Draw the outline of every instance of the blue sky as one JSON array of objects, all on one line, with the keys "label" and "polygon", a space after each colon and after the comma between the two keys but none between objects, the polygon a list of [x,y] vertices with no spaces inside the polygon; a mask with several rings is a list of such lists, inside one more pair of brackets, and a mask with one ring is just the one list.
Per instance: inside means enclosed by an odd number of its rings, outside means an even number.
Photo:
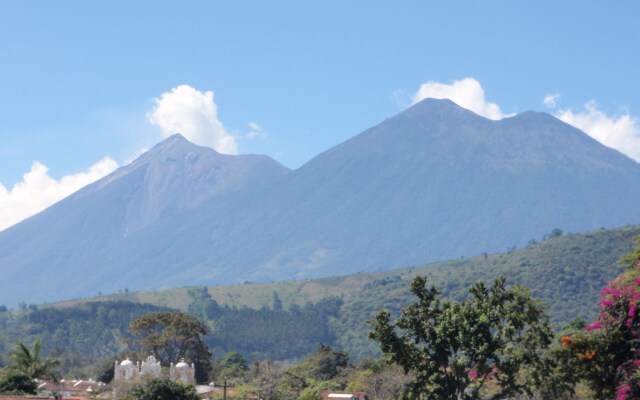
[{"label": "blue sky", "polygon": [[161,1],[57,2],[0,0],[0,231],[17,212],[26,215],[124,163],[161,140],[172,129],[199,120],[193,137],[214,148],[224,138],[226,152],[267,154],[294,169],[312,157],[411,105],[414,100],[437,93],[453,93],[468,100],[467,108],[497,111],[493,119],[528,110],[548,111],[584,129],[640,156],[640,132],[636,115],[640,115],[640,27],[640,2],[552,1],[525,2],[503,1],[380,2],[372,1],[272,2],[244,1]]}]

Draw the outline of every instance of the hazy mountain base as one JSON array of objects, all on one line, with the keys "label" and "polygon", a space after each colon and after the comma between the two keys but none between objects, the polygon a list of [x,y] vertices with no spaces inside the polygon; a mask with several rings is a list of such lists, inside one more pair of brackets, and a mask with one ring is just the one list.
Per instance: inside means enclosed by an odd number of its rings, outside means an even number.
[{"label": "hazy mountain base", "polygon": [[392,271],[359,274],[325,279],[265,284],[250,284],[204,288],[200,287],[151,292],[123,293],[38,307],[30,306],[21,311],[0,313],[0,353],[7,353],[16,339],[30,341],[42,336],[47,353],[64,357],[67,370],[113,356],[126,350],[123,342],[129,322],[140,314],[169,308],[187,311],[206,321],[213,331],[206,339],[218,358],[228,351],[240,351],[249,361],[268,358],[279,360],[299,358],[312,351],[321,343],[339,347],[356,358],[378,354],[377,347],[367,337],[369,329],[367,322],[382,308],[397,312],[412,301],[407,284],[417,274],[425,274],[449,297],[463,299],[468,287],[477,280],[490,280],[501,275],[507,276],[509,284],[522,284],[550,306],[548,312],[555,327],[559,328],[574,318],[593,319],[600,288],[622,270],[616,266],[617,259],[631,249],[633,235],[640,234],[640,226],[612,230],[602,230],[584,234],[561,235],[556,231],[555,236],[512,252],[503,254],[490,254]]},{"label": "hazy mountain base", "polygon": [[21,301],[35,303],[116,291],[120,289],[149,290],[189,285],[237,284],[247,280],[258,282],[326,277],[341,274],[387,270],[432,261],[521,247],[555,227],[577,232],[640,222],[637,200],[640,196],[640,164],[548,114],[527,112],[497,121],[488,120],[447,100],[425,99],[399,114],[326,151],[293,172],[264,156],[229,156],[195,145],[176,135],[166,139],[137,160],[40,213],[0,233],[0,303],[14,308]]}]

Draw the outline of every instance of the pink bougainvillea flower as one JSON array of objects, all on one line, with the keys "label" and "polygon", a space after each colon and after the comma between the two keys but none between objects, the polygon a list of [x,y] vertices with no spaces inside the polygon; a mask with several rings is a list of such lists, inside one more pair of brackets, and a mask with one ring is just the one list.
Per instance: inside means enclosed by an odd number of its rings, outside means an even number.
[{"label": "pink bougainvillea flower", "polygon": [[625,385],[620,387],[617,389],[616,394],[615,400],[627,400],[628,393],[631,391],[631,387],[629,385]]},{"label": "pink bougainvillea flower", "polygon": [[602,323],[600,322],[595,322],[591,324],[586,326],[585,329],[585,330],[590,331],[597,330],[602,328]]}]

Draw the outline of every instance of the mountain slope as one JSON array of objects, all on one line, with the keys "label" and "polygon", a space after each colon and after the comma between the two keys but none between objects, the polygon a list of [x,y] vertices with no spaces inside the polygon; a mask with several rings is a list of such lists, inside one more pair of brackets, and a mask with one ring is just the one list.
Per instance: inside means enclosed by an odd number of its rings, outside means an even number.
[{"label": "mountain slope", "polygon": [[[0,303],[14,305],[19,301],[39,302],[104,291],[116,291],[130,284],[134,287],[139,283],[128,281],[125,272],[134,266],[122,263],[115,265],[109,264],[110,257],[128,244],[131,235],[152,225],[156,220],[200,206],[205,201],[247,188],[272,184],[290,171],[268,157],[252,155],[232,156],[220,154],[210,149],[194,145],[179,135],[173,135],[150,150],[131,164],[86,187],[37,215],[0,233],[0,278],[6,285],[0,297]],[[137,250],[143,254],[149,250],[148,246]],[[163,265],[157,265],[156,273],[162,273]]]},{"label": "mountain slope", "polygon": [[[621,225],[638,219],[636,203],[626,193],[640,194],[640,190],[628,186],[640,180],[639,165],[616,152],[602,146],[581,132],[545,114],[529,113],[496,122],[483,119],[447,101],[428,100],[316,158],[289,178],[308,181],[310,175],[324,181],[313,200],[323,215],[332,214],[340,221],[353,221],[339,231],[318,223],[312,237],[324,236],[328,240],[351,240],[353,245],[348,248],[352,262],[368,254],[365,268],[382,265],[398,267],[422,262],[427,254],[431,260],[505,249],[513,245],[524,245],[530,238],[538,238],[555,227],[573,231],[583,231],[600,227]],[[386,237],[366,252],[355,228],[363,226],[380,232]],[[332,201],[331,193],[350,191],[349,201]],[[401,247],[406,251],[399,254],[393,250]]]},{"label": "mountain slope", "polygon": [[[502,250],[526,244],[531,238],[539,238],[556,227],[577,232],[638,222],[640,216],[636,200],[640,194],[640,165],[614,150],[605,147],[578,130],[547,114],[527,113],[499,121],[491,121],[476,115],[446,100],[425,100],[404,112],[323,153],[287,176],[268,192],[260,193],[260,201],[243,208],[213,202],[180,217],[180,221],[164,221],[160,228],[149,232],[142,241],[161,240],[156,234],[178,223],[186,231],[199,233],[195,243],[191,236],[177,239],[204,268],[213,267],[217,274],[211,282],[265,281],[293,276],[301,278],[394,268],[435,260]],[[241,251],[235,243],[240,237],[250,251]]]},{"label": "mountain slope", "polygon": [[258,156],[226,156],[189,144],[179,137],[171,138],[130,165],[0,235],[0,277],[9,289],[0,294],[0,303],[35,302],[125,289],[147,289],[328,276],[360,271],[374,271],[518,247],[556,228],[576,232],[640,222],[637,201],[640,196],[640,165],[612,149],[606,148],[580,131],[547,114],[529,112],[499,121],[488,120],[445,100],[428,99],[321,154],[291,173],[270,159]]}]

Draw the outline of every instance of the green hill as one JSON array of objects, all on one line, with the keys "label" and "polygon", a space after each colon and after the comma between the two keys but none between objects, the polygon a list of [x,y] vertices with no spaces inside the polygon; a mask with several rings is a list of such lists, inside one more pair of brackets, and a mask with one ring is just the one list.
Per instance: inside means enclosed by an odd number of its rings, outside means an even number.
[{"label": "green hill", "polygon": [[621,271],[616,261],[631,248],[633,236],[640,234],[640,225],[612,230],[601,230],[583,234],[565,234],[555,231],[544,240],[507,253],[489,254],[384,272],[366,273],[323,279],[263,284],[247,283],[233,286],[195,287],[146,292],[124,292],[106,296],[28,307],[22,310],[0,313],[0,350],[6,353],[14,340],[30,340],[41,335],[49,353],[68,356],[82,366],[81,359],[92,360],[107,358],[124,350],[122,343],[129,321],[142,313],[168,308],[189,312],[208,322],[212,332],[206,339],[218,357],[229,351],[239,351],[249,359],[296,359],[315,349],[320,342],[342,348],[357,357],[376,354],[377,348],[367,339],[368,327],[366,323],[378,310],[387,309],[395,313],[412,300],[408,290],[408,283],[417,274],[425,275],[450,298],[462,298],[471,284],[478,280],[490,280],[502,275],[508,277],[508,283],[524,285],[549,306],[548,312],[556,328],[575,318],[591,319],[594,315],[600,288]]},{"label": "green hill", "polygon": [[[409,301],[408,282],[417,274],[427,274],[433,283],[449,296],[460,298],[466,295],[467,288],[475,281],[494,279],[502,275],[507,276],[509,284],[521,284],[530,289],[534,295],[549,305],[549,314],[556,325],[564,323],[574,318],[589,318],[593,315],[601,287],[610,279],[620,273],[621,269],[617,265],[618,258],[630,250],[633,236],[640,234],[640,226],[631,226],[619,229],[595,231],[583,234],[562,234],[558,231],[550,233],[545,239],[538,242],[532,241],[527,247],[506,253],[489,254],[376,273],[363,273],[322,279],[262,284],[247,283],[233,286],[215,286],[207,288],[209,294],[218,304],[233,307],[259,308],[271,304],[274,291],[278,295],[286,309],[293,304],[303,305],[333,296],[343,299],[342,314],[353,308],[360,309],[359,303],[364,303],[374,310],[385,308],[394,309]],[[192,300],[189,295],[190,287],[170,290],[118,294],[100,298],[125,300],[174,308],[186,311]]]}]

